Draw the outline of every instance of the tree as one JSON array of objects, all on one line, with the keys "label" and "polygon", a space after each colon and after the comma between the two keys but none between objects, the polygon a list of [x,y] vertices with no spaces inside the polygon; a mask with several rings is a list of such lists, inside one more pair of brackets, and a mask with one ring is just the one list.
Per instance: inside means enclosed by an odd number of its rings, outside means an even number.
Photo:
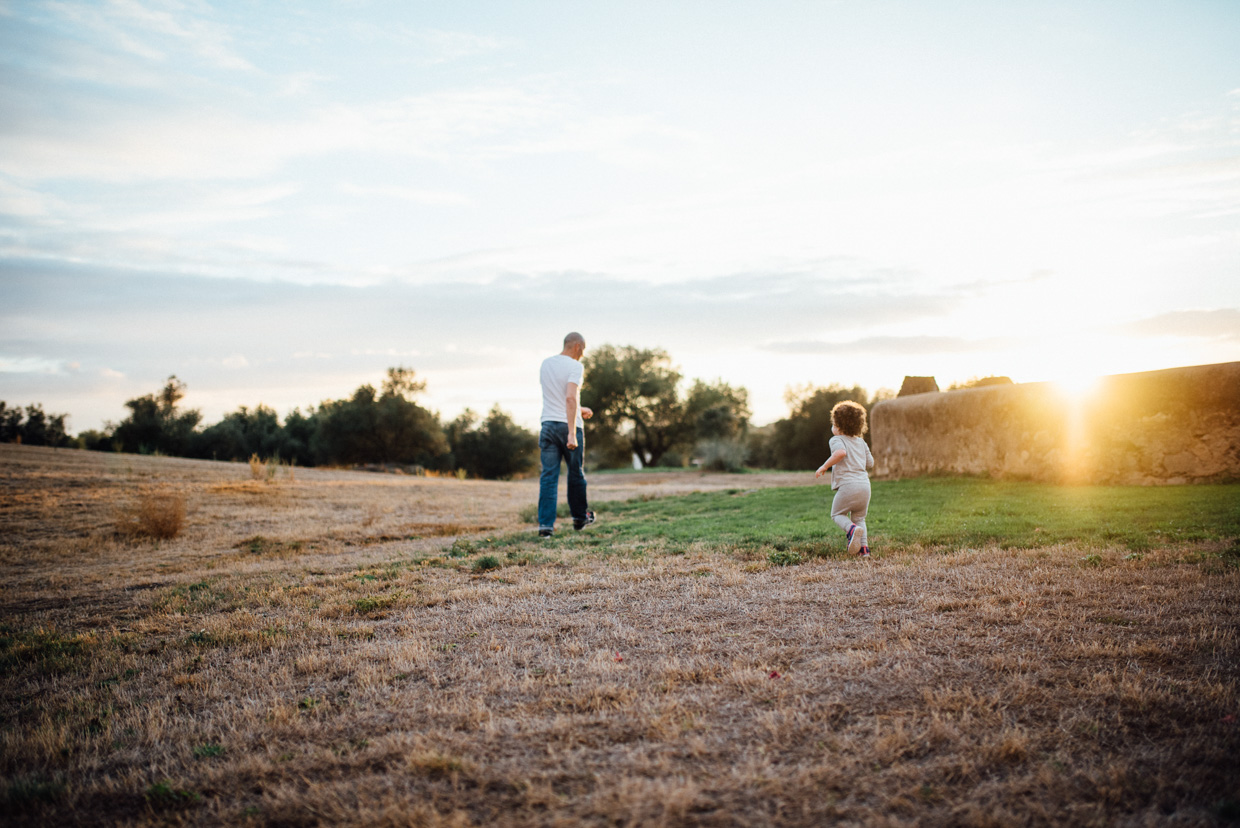
[{"label": "tree", "polygon": [[5,402],[0,401],[0,442],[22,442],[22,427],[24,416],[24,410],[20,407],[8,408]]},{"label": "tree", "polygon": [[713,385],[697,379],[682,398],[680,391],[682,376],[664,350],[602,345],[584,359],[586,371],[581,403],[595,411],[587,446],[606,461],[621,466],[635,453],[645,466],[654,466],[703,442],[738,444],[748,428],[750,414],[747,389],[731,386],[718,379]]},{"label": "tree", "polygon": [[627,459],[629,451],[636,454],[645,466],[654,466],[674,447],[692,442],[693,424],[687,420],[678,392],[681,375],[671,364],[670,356],[662,349],[639,349],[632,346],[618,347],[604,344],[585,358],[585,380],[582,392],[582,404],[594,410],[590,439],[601,442],[603,451],[614,459]]},{"label": "tree", "polygon": [[282,456],[292,463],[305,466],[315,465],[315,457],[313,449],[316,434],[319,427],[319,417],[312,405],[304,415],[297,407],[286,416],[284,426],[285,452]]},{"label": "tree", "polygon": [[76,439],[77,446],[82,449],[94,451],[117,451],[110,428],[104,431],[94,430],[87,430],[79,433]]},{"label": "tree", "polygon": [[747,389],[740,387],[734,388],[721,380],[709,385],[700,379],[694,382],[686,397],[684,409],[685,417],[693,426],[695,440],[740,440],[748,430],[750,413]]},{"label": "tree", "polygon": [[396,464],[413,464],[429,467],[441,464],[447,459],[448,444],[436,415],[420,406],[408,397],[423,390],[424,383],[414,382],[412,369],[397,368],[389,370],[382,395],[377,396],[374,387],[368,384],[358,388],[349,400],[322,402],[318,412],[319,424],[314,442],[315,455],[323,462],[342,464],[371,463]]},{"label": "tree", "polygon": [[696,379],[685,398],[685,419],[692,424],[694,433],[693,455],[703,468],[718,471],[739,471],[744,467],[746,456],[745,440],[749,427],[748,391],[742,387],[734,388],[719,379],[713,385]]},{"label": "tree", "polygon": [[0,442],[18,442],[26,445],[59,447],[70,443],[65,426],[66,414],[47,415],[40,403],[33,403],[24,409],[20,407],[9,408],[5,402],[0,401]]},{"label": "tree", "polygon": [[201,412],[196,409],[181,412],[177,405],[184,396],[186,385],[172,374],[159,392],[130,400],[125,403],[132,413],[116,427],[114,438],[121,451],[136,453],[158,453],[174,456],[186,456],[190,451],[195,429],[201,420]]},{"label": "tree", "polygon": [[946,390],[950,391],[999,385],[1012,385],[1013,382],[1009,376],[988,375],[983,377],[972,377],[967,380],[951,383]]},{"label": "tree", "polygon": [[827,387],[817,387],[810,385],[789,389],[784,398],[791,410],[790,416],[775,423],[769,434],[767,450],[770,458],[776,468],[792,470],[814,468],[830,456],[829,441],[832,436],[830,412],[836,403],[846,400],[852,400],[870,408],[868,392],[857,386],[849,388],[834,384]]},{"label": "tree", "polygon": [[278,458],[291,459],[286,447],[287,436],[281,427],[276,412],[268,407],[260,404],[252,410],[242,405],[237,411],[226,415],[220,422],[205,429],[194,440],[194,456],[222,460],[246,460],[255,454],[262,458]]},{"label": "tree", "polygon": [[21,426],[22,443],[28,445],[47,445],[48,429],[47,417],[40,404],[32,404],[26,407],[26,422]]},{"label": "tree", "polygon": [[477,413],[467,409],[445,428],[456,468],[465,470],[470,476],[491,479],[508,479],[538,467],[538,435],[519,426],[496,404],[479,425]]}]

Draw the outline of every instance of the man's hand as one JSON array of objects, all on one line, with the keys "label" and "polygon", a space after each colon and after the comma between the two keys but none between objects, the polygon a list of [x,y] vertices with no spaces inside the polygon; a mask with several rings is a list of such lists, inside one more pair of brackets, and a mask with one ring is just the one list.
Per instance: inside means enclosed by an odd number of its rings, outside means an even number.
[{"label": "man's hand", "polygon": [[575,450],[578,444],[577,439],[575,433],[575,429],[572,429],[567,439],[567,448],[570,450]]},{"label": "man's hand", "polygon": [[580,412],[583,419],[589,419],[592,417],[593,413],[592,409],[588,407],[583,406],[580,408]]}]

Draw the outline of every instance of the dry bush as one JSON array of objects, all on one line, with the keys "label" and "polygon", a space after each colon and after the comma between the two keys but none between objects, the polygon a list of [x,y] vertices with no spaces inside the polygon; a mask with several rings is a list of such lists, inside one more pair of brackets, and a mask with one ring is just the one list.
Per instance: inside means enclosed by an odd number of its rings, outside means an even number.
[{"label": "dry bush", "polygon": [[182,492],[166,489],[160,489],[140,493],[136,501],[121,508],[117,517],[117,531],[123,535],[161,539],[170,539],[178,536],[184,526],[186,515],[186,497]]},{"label": "dry bush", "polygon": [[[270,483],[274,483],[280,464],[279,458],[272,458],[268,460],[264,460],[256,452],[250,457],[248,462],[253,480],[264,481]],[[290,479],[294,479],[292,473],[290,468]]]}]

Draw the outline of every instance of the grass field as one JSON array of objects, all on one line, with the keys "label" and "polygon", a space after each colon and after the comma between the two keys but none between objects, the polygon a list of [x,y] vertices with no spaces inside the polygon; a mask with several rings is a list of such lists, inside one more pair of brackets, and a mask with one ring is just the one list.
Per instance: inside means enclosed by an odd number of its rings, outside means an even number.
[{"label": "grass field", "polygon": [[[0,446],[0,812],[8,824],[721,825],[1223,825],[1240,821],[1240,486],[1078,489],[958,478],[875,483],[870,525],[873,560],[848,559],[826,509],[831,493],[806,475],[596,474],[590,484],[599,524],[540,543],[526,521],[537,485],[414,478],[323,470],[280,470],[271,483],[244,465]],[[171,540],[146,539],[132,527],[141,506],[180,501],[185,525]]]}]

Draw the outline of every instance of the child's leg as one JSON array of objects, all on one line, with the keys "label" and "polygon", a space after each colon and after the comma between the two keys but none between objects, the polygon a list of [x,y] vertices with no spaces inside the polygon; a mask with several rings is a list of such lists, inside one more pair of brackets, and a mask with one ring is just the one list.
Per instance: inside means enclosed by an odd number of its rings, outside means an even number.
[{"label": "child's leg", "polygon": [[868,548],[868,541],[867,530],[865,519],[867,515],[871,492],[869,485],[864,487],[857,487],[861,490],[858,496],[859,505],[853,508],[851,514],[853,522],[858,526],[857,530],[860,534],[860,543],[862,547]]},{"label": "child's leg", "polygon": [[865,519],[871,494],[870,485],[852,485],[844,484],[837,490],[832,504],[831,517],[845,533],[851,525],[856,524],[860,533],[860,544],[868,547]]},{"label": "child's leg", "polygon": [[831,508],[831,516],[834,521],[845,533],[855,521],[850,515],[858,506],[855,488],[844,484],[836,491]]}]

